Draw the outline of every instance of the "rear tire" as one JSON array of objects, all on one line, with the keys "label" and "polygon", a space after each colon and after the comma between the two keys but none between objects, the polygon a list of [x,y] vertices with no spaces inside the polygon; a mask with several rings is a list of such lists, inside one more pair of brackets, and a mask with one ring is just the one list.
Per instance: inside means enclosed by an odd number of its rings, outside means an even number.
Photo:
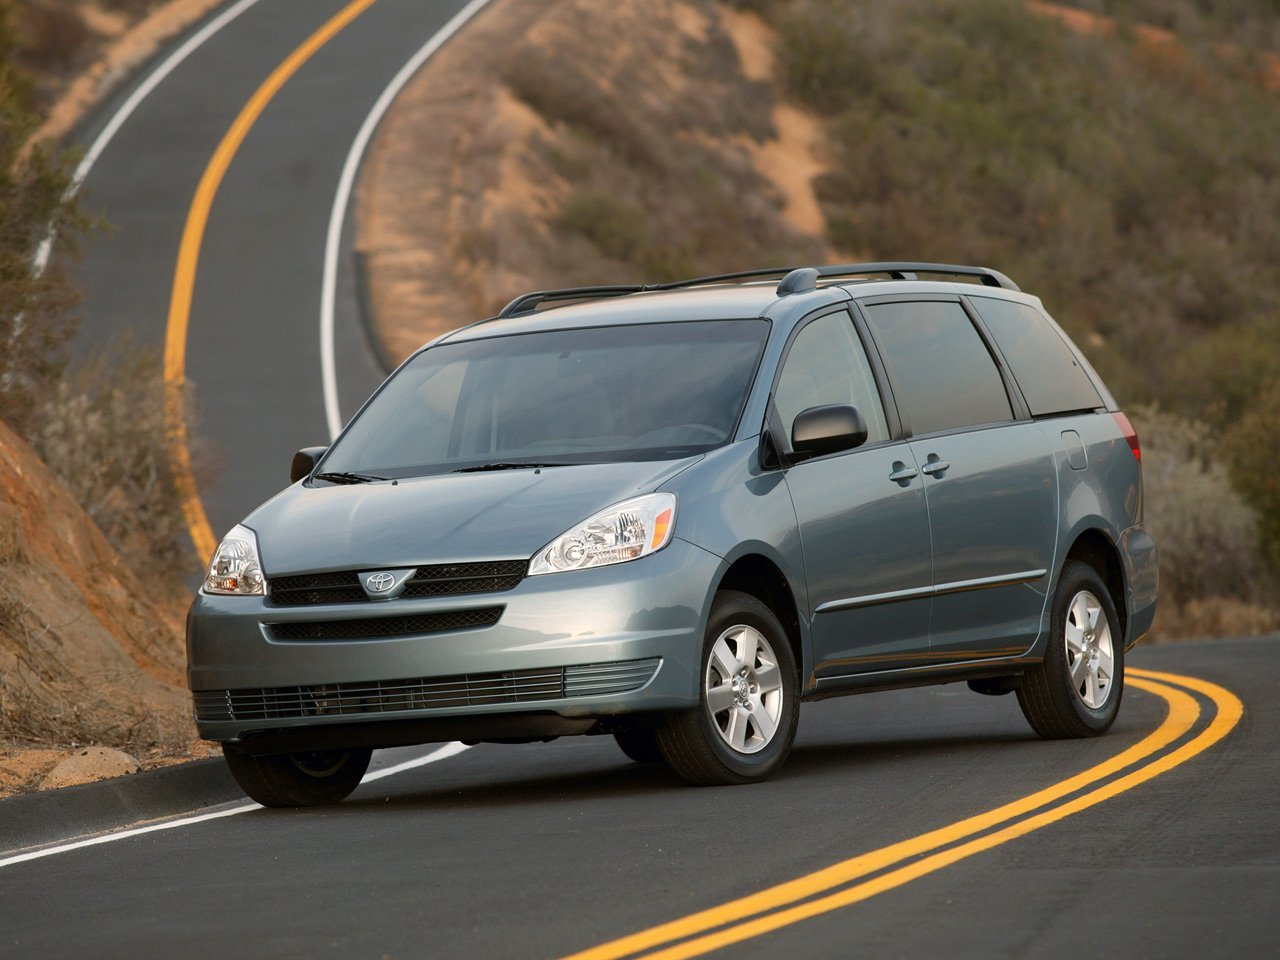
[{"label": "rear tire", "polygon": [[250,798],[266,807],[298,807],[337,803],[349,795],[359,784],[368,767],[372,751],[368,749],[333,750],[262,756],[251,756],[224,743],[223,752],[233,777]]},{"label": "rear tire", "polygon": [[772,610],[755,598],[741,592],[723,591],[715,595],[700,660],[700,701],[697,709],[673,715],[655,731],[658,745],[669,766],[681,777],[697,785],[718,785],[747,783],[765,779],[782,765],[791,747],[797,728],[799,705],[798,674],[787,635]]},{"label": "rear tire", "polygon": [[1017,691],[1019,703],[1028,722],[1040,736],[1050,739],[1082,738],[1101,735],[1111,727],[1118,713],[1123,691],[1123,639],[1114,605],[1106,586],[1094,568],[1074,560],[1065,564],[1054,596],[1050,634],[1043,662],[1025,676]]}]

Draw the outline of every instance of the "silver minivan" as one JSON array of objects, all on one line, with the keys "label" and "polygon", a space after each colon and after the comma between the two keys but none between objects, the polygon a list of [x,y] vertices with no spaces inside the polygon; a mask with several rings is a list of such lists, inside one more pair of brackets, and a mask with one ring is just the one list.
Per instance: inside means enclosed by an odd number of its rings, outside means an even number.
[{"label": "silver minivan", "polygon": [[1157,549],[1143,527],[1140,449],[1134,430],[1088,362],[1034,298],[994,269],[940,264],[875,263],[751,272],[668,284],[545,291],[518,297],[495,318],[444,335],[412,355],[374,394],[331,447],[301,450],[293,460],[293,484],[252,513],[221,542],[187,620],[188,670],[200,735],[221,742],[232,773],[251,798],[273,807],[338,801],[358,785],[374,748],[438,741],[538,742],[569,734],[609,734],[633,760],[664,763],[694,784],[758,781],[779,768],[793,743],[801,701],[913,685],[964,681],[979,694],[1015,693],[1030,724],[1043,737],[1086,737],[1107,731],[1121,703],[1124,653],[1151,628],[1157,593]]}]

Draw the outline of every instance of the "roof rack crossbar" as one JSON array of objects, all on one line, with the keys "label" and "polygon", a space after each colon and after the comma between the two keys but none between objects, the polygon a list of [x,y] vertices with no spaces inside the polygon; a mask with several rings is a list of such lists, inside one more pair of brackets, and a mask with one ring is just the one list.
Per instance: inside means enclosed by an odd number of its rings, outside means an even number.
[{"label": "roof rack crossbar", "polygon": [[874,262],[866,263],[832,265],[798,268],[787,275],[779,286],[779,296],[815,289],[818,278],[849,277],[884,273],[895,279],[917,280],[919,273],[941,274],[977,277],[985,285],[1016,291],[1020,289],[1011,279],[1001,272],[985,267],[925,262]]}]

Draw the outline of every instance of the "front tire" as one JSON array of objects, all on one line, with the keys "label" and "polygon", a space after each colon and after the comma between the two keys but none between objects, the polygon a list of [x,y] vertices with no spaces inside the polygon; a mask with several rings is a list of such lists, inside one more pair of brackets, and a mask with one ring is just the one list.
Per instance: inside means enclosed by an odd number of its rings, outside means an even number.
[{"label": "front tire", "polygon": [[368,749],[333,750],[262,756],[251,756],[225,744],[222,750],[233,777],[250,798],[266,807],[298,807],[337,803],[345,798],[358,786],[368,767],[372,751]]},{"label": "front tire", "polygon": [[1040,736],[1050,739],[1082,738],[1101,735],[1111,727],[1118,713],[1123,691],[1123,638],[1115,608],[1106,585],[1092,567],[1074,560],[1065,564],[1054,596],[1050,636],[1043,663],[1025,676],[1017,691],[1019,703],[1028,722]]},{"label": "front tire", "polygon": [[671,716],[656,732],[658,744],[669,766],[684,779],[699,785],[741,784],[765,779],[780,767],[790,750],[796,732],[799,708],[799,678],[788,637],[774,613],[756,598],[739,592],[723,591],[715,595],[700,661],[700,703],[696,709]]}]

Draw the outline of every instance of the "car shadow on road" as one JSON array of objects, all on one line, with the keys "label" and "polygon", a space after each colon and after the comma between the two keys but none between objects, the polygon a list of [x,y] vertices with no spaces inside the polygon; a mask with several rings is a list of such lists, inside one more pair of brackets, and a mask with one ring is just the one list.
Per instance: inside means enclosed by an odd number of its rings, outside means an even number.
[{"label": "car shadow on road", "polygon": [[[427,767],[388,780],[365,785],[339,806],[325,808],[325,816],[367,816],[373,811],[475,810],[615,800],[646,803],[660,797],[665,806],[676,795],[694,803],[711,802],[721,791],[692,788],[661,764],[637,764],[622,759],[615,763],[597,751],[558,750],[554,755],[536,757],[537,747],[519,749],[528,752],[528,763],[507,748],[498,747],[483,764],[480,753],[468,753],[469,762],[463,767]],[[1095,755],[1115,753],[1116,745],[1098,747],[1098,741],[1049,744],[1028,732],[1003,731],[985,735],[966,734],[835,742],[797,743],[785,767],[767,782],[746,788],[766,792],[808,779],[819,790],[823,781],[834,782],[888,772],[937,775],[940,765],[959,762],[970,767],[978,756],[998,755],[1018,764],[1030,758],[1033,767],[1089,762]]]}]

